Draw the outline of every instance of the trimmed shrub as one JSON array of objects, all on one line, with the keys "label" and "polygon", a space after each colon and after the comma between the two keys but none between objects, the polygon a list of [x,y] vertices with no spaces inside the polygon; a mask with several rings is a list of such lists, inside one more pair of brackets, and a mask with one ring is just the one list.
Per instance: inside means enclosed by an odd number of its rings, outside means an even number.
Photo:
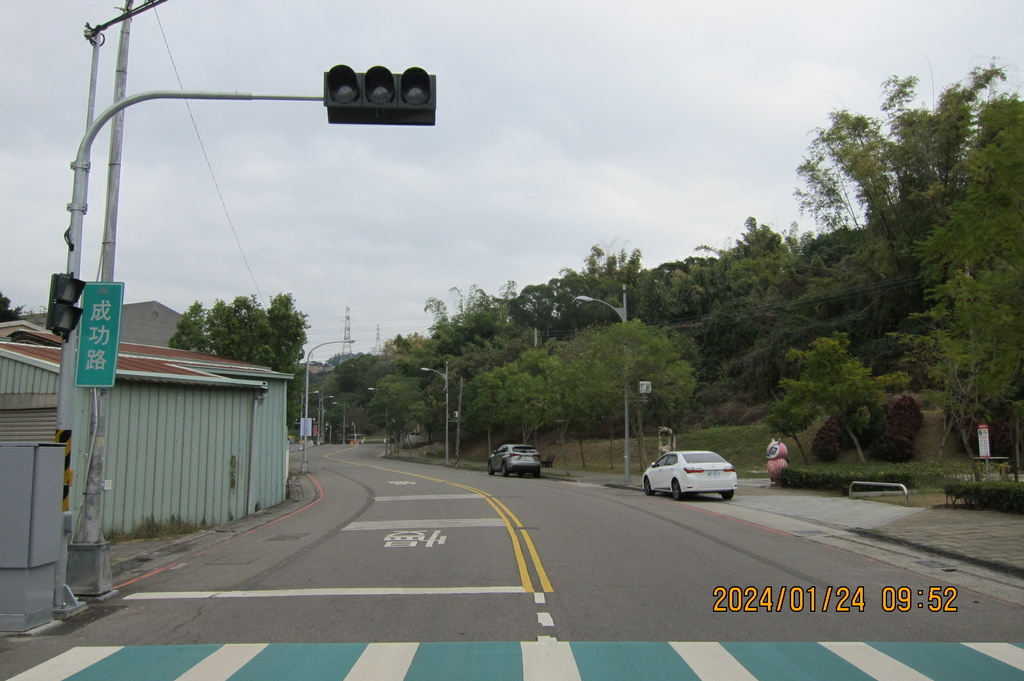
[{"label": "trimmed shrub", "polygon": [[871,457],[887,462],[898,463],[907,462],[913,458],[914,443],[913,438],[897,431],[889,430],[871,447]]},{"label": "trimmed shrub", "polygon": [[970,470],[969,464],[958,462],[929,463],[875,463],[863,464],[857,463],[804,466],[790,465],[782,470],[782,484],[786,487],[825,490],[847,493],[851,482],[858,481],[901,483],[911,489],[918,488],[941,488],[948,484],[951,477],[968,475]]},{"label": "trimmed shrub", "polygon": [[886,405],[886,419],[888,427],[904,433],[916,434],[923,424],[923,413],[916,399],[909,395],[903,395]]},{"label": "trimmed shrub", "polygon": [[914,487],[917,481],[916,470],[907,466],[887,464],[851,464],[847,465],[813,466],[807,467],[790,466],[782,470],[782,483],[787,487],[826,490],[847,493],[851,482],[858,481],[901,483],[910,488]]},{"label": "trimmed shrub", "polygon": [[913,458],[914,439],[923,422],[923,414],[916,400],[908,395],[903,395],[889,402],[885,408],[886,431],[871,447],[871,457],[884,461],[896,463],[905,462]]},{"label": "trimmed shrub", "polygon": [[943,490],[954,505],[963,505],[970,509],[997,511],[1024,515],[1024,484],[1016,482],[970,482],[959,481],[948,483]]},{"label": "trimmed shrub", "polygon": [[838,423],[835,418],[829,418],[818,431],[812,442],[811,449],[812,454],[818,461],[827,463],[835,461],[839,457],[840,451],[840,443]]}]

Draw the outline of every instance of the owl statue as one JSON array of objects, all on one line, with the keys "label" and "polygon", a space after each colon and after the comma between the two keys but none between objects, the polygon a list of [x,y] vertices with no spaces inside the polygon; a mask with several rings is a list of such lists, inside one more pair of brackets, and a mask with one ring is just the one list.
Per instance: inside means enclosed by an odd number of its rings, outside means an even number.
[{"label": "owl statue", "polygon": [[778,440],[773,440],[768,447],[766,454],[768,459],[767,464],[767,469],[772,487],[779,487],[781,479],[782,470],[788,466],[788,450],[785,444]]}]

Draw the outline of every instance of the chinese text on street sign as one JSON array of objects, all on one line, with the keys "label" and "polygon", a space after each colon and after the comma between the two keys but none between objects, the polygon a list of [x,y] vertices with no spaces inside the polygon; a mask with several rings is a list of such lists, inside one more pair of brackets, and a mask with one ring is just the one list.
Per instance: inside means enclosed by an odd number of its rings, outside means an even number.
[{"label": "chinese text on street sign", "polygon": [[81,387],[110,387],[114,385],[119,343],[121,312],[123,301],[123,283],[93,282],[85,285],[81,301],[83,312],[79,326],[77,362],[75,378],[75,385]]}]

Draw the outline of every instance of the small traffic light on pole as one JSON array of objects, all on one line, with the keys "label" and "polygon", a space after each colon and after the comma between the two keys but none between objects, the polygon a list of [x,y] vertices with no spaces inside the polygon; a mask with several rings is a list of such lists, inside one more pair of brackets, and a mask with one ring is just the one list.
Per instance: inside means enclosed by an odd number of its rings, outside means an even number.
[{"label": "small traffic light on pole", "polygon": [[76,306],[85,286],[85,282],[65,273],[57,273],[52,275],[51,279],[50,298],[45,327],[67,339],[70,332],[76,328],[82,313],[82,308]]},{"label": "small traffic light on pole", "polygon": [[363,73],[357,73],[347,65],[337,65],[324,74],[324,104],[327,109],[329,124],[418,125],[435,125],[436,101],[436,77],[417,67],[410,68],[399,75],[382,66],[376,66]]}]

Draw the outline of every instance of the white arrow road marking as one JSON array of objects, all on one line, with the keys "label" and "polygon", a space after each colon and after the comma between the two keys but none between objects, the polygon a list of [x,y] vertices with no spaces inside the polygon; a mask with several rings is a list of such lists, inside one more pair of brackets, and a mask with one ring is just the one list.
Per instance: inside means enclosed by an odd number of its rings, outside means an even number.
[{"label": "white arrow road marking", "polygon": [[482,518],[480,519],[437,519],[415,520],[373,521],[354,522],[345,527],[343,531],[421,529],[439,529],[473,527],[505,527],[504,521],[500,518]]}]

